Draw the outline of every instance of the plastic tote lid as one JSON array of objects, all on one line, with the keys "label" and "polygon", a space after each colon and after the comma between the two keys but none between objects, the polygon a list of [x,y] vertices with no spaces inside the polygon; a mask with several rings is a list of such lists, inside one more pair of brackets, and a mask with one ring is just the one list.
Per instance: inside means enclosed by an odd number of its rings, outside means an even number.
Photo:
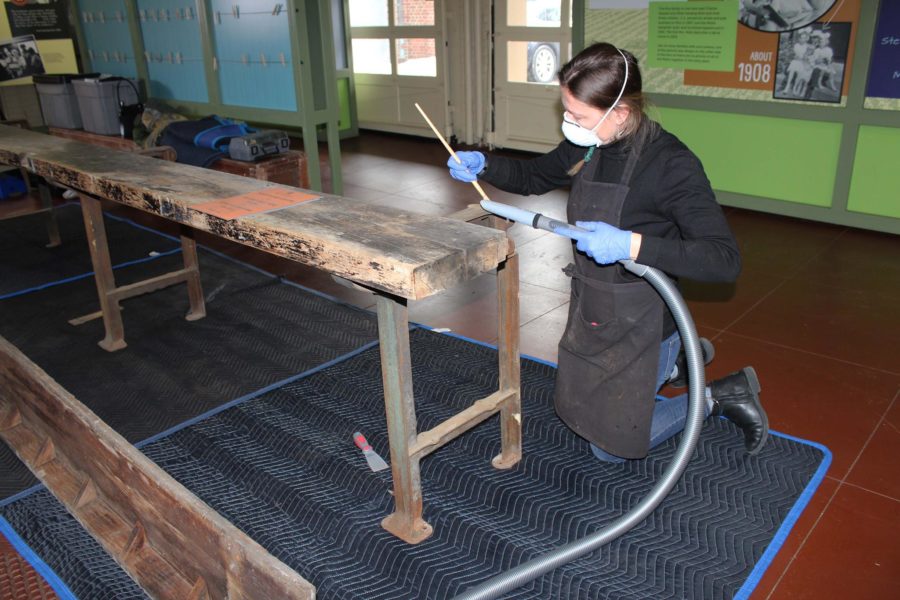
[{"label": "plastic tote lid", "polygon": [[90,78],[99,76],[99,73],[76,74],[42,74],[33,76],[33,82],[37,84],[61,84],[68,83],[74,80]]}]

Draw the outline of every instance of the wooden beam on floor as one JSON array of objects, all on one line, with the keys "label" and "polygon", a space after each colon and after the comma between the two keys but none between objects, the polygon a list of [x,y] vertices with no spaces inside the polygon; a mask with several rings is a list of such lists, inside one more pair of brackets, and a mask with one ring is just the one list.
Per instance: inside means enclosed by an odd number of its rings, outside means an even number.
[{"label": "wooden beam on floor", "polygon": [[151,597],[178,600],[186,599],[235,600],[263,598],[301,600],[315,599],[315,587],[214,511],[126,441],[7,341],[0,337],[0,437]]}]

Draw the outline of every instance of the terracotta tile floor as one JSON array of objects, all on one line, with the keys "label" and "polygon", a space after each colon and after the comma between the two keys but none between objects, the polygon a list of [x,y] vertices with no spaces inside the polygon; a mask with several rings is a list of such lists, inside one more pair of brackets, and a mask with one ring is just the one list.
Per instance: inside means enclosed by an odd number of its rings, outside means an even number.
[{"label": "terracotta tile floor", "polygon": [[[701,334],[715,342],[717,357],[708,370],[712,378],[752,363],[757,369],[763,386],[763,397],[774,429],[823,444],[833,451],[833,466],[751,598],[755,599],[900,598],[900,423],[900,237],[743,210],[726,208],[726,215],[740,243],[744,259],[744,272],[735,286],[686,283],[682,285]],[[474,188],[450,179],[442,166],[447,158],[441,145],[433,140],[367,132],[342,143],[344,195],[436,215],[447,215],[479,200]],[[510,230],[521,258],[521,352],[555,362],[556,346],[567,317],[567,280],[558,270],[568,262],[568,243],[553,235],[517,225]],[[466,286],[410,306],[412,320],[488,342],[495,341],[494,277],[485,275]],[[322,273],[212,240],[201,240],[307,285],[363,306],[373,306],[371,296],[339,286]],[[522,198],[485,187],[492,198],[560,218],[564,216],[566,192]],[[0,545],[0,564],[16,555],[10,548]],[[15,203],[0,203],[0,214],[13,210]],[[330,186],[326,157],[322,157],[326,186]],[[0,599],[13,598],[3,588]]]}]

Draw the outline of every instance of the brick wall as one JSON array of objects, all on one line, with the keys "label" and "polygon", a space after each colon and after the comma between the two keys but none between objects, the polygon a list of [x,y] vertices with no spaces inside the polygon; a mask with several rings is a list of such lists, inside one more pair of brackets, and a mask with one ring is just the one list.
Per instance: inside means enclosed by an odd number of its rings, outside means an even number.
[{"label": "brick wall", "polygon": [[[434,0],[395,0],[396,23],[406,25],[425,25],[430,26],[434,24]],[[424,38],[402,39],[398,45],[398,54],[401,60],[431,57],[436,55],[434,39]]]}]

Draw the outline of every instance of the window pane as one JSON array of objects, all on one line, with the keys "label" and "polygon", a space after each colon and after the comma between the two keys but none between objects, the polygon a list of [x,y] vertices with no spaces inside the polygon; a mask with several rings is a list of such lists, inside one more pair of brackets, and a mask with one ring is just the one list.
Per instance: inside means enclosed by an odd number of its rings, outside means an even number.
[{"label": "window pane", "polygon": [[507,43],[507,80],[513,82],[522,82],[546,84],[551,84],[557,82],[557,73],[560,67],[560,46],[558,42],[542,42],[536,41],[530,42],[516,41]]},{"label": "window pane", "polygon": [[508,0],[507,9],[507,25],[512,26],[543,27],[559,27],[561,23],[561,0]]},{"label": "window pane", "polygon": [[348,63],[346,53],[346,33],[344,30],[344,25],[343,0],[331,0],[331,8],[335,55],[336,65],[336,69],[347,69]]},{"label": "window pane", "polygon": [[351,27],[380,26],[388,26],[388,0],[349,0],[349,5],[350,23]]},{"label": "window pane", "polygon": [[413,26],[434,25],[434,0],[395,0],[395,25],[402,26]]},{"label": "window pane", "polygon": [[354,73],[391,74],[390,44],[388,39],[353,38],[352,43],[353,69]]},{"label": "window pane", "polygon": [[402,75],[425,76],[436,77],[436,63],[435,40],[431,38],[407,38],[396,40],[397,60],[397,74]]}]

